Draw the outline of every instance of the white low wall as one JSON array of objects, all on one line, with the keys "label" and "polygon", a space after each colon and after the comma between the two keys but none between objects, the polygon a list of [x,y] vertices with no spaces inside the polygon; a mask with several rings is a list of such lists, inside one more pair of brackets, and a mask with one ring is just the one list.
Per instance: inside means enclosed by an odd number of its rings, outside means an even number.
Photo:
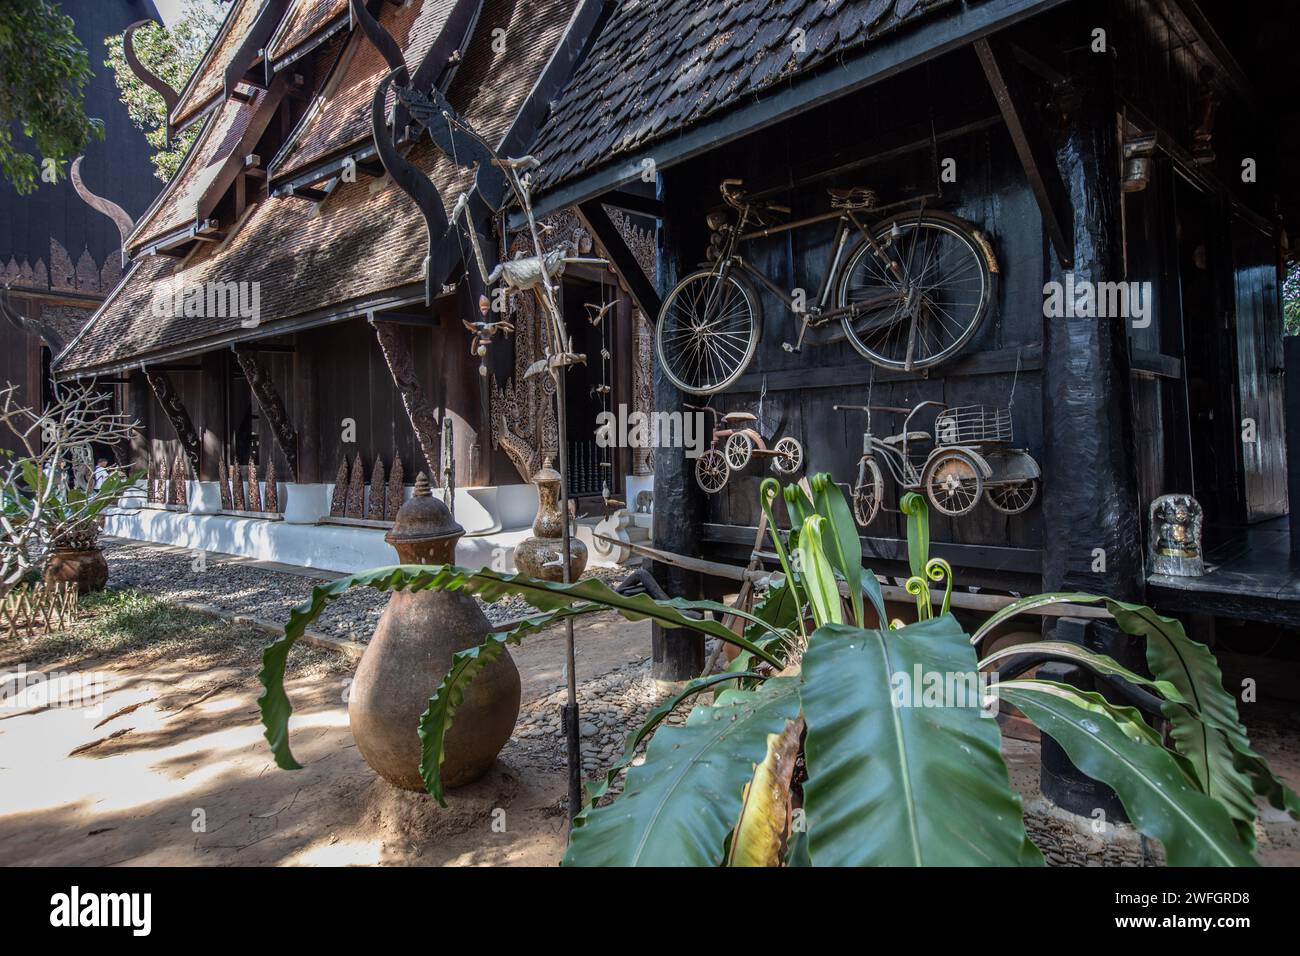
[{"label": "white low wall", "polygon": [[[217,514],[196,514],[147,508],[106,518],[104,532],[109,535],[184,548],[317,569],[351,573],[397,562],[396,552],[384,540],[384,531],[378,529],[239,517]],[[500,529],[468,534],[458,544],[457,559],[465,567],[489,566],[504,571],[514,571],[513,547],[529,535],[536,508],[536,489],[530,485],[513,485],[496,488],[457,489],[456,518],[464,526]],[[285,512],[293,511],[296,490],[303,506],[296,517],[302,522],[309,503],[328,512],[331,485],[284,485]],[[616,566],[601,560],[592,546],[591,524],[579,525],[579,536],[588,546],[589,566]]]}]

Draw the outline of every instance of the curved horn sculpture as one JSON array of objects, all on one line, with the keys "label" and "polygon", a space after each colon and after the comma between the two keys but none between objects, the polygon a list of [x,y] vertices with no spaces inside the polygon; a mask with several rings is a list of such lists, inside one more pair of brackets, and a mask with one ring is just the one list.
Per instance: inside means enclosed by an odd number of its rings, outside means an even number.
[{"label": "curved horn sculpture", "polygon": [[348,0],[353,21],[357,23],[366,37],[381,55],[390,68],[391,73],[401,72],[397,82],[404,87],[409,81],[409,72],[400,48],[392,36],[370,13],[362,0]]},{"label": "curved horn sculpture", "polygon": [[85,156],[78,156],[71,165],[70,177],[76,192],[89,206],[111,219],[119,229],[124,257],[128,237],[134,229],[134,222],[131,216],[119,205],[90,191],[86,186],[80,174],[80,166]]},{"label": "curved horn sculpture", "polygon": [[8,295],[9,289],[8,283],[0,284],[0,315],[20,331],[32,333],[42,339],[50,349],[52,355],[57,357],[63,350],[65,344],[61,336],[50,326],[21,314],[11,306]]},{"label": "curved horn sculpture", "polygon": [[[432,250],[435,242],[445,235],[449,227],[444,205],[437,188],[425,173],[407,161],[396,149],[385,119],[385,106],[389,87],[396,74],[406,67],[399,67],[378,83],[372,102],[372,126],[376,150],[384,167],[393,180],[416,204],[426,223],[428,250]],[[428,268],[429,257],[426,252],[426,303],[432,300],[432,285],[435,280]]]},{"label": "curved horn sculpture", "polygon": [[134,48],[134,34],[140,28],[149,24],[157,25],[155,21],[147,18],[131,24],[127,28],[123,37],[123,53],[129,67],[140,80],[160,95],[164,102],[168,117],[179,101],[179,94],[163,80],[149,70],[139,59]]}]

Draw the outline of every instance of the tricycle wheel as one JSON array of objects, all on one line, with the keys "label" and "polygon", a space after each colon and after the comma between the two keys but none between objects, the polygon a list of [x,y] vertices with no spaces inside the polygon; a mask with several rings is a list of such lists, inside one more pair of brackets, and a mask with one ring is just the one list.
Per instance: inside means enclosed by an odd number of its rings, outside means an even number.
[{"label": "tricycle wheel", "polygon": [[949,450],[935,453],[927,464],[922,477],[922,485],[931,504],[941,513],[951,518],[967,514],[976,506],[983,491],[983,479],[976,461],[965,451]]},{"label": "tricycle wheel", "polygon": [[985,491],[986,500],[993,508],[1002,513],[1012,515],[1021,513],[1029,509],[1037,498],[1039,482],[1036,478],[1026,480],[988,487]]},{"label": "tricycle wheel", "polygon": [[880,510],[883,491],[883,479],[879,467],[874,460],[864,459],[861,464],[859,479],[853,494],[853,506],[855,518],[859,525],[865,527],[876,517]]},{"label": "tricycle wheel", "polygon": [[698,484],[707,494],[714,494],[721,490],[726,485],[729,475],[727,463],[722,453],[715,449],[710,449],[696,460],[695,475]]},{"label": "tricycle wheel", "polygon": [[745,432],[736,432],[728,437],[725,446],[726,465],[733,471],[739,471],[745,468],[750,462],[755,446],[753,441]]},{"label": "tricycle wheel", "polygon": [[792,437],[787,436],[779,439],[774,448],[775,456],[773,462],[773,469],[781,475],[792,475],[800,469],[803,463],[804,453],[801,443]]}]

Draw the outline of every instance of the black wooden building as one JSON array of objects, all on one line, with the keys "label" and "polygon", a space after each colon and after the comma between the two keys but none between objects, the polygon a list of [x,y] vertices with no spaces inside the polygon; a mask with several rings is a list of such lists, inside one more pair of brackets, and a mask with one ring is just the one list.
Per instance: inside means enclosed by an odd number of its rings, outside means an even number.
[{"label": "black wooden building", "polygon": [[[1290,569],[1280,288],[1300,210],[1290,172],[1298,155],[1284,44],[1300,20],[1293,5],[1273,0],[895,0],[756,2],[646,1],[617,4],[537,138],[543,211],[564,206],[644,208],[629,189],[650,174],[658,189],[658,289],[633,288],[647,314],[658,314],[659,297],[704,259],[710,235],[704,220],[725,178],[804,217],[828,208],[828,187],[870,186],[884,205],[926,205],[965,218],[988,237],[999,264],[990,315],[959,355],[939,367],[911,373],[878,369],[842,342],[789,353],[795,319],[764,291],[765,333],[746,375],[711,401],[715,409],[755,412],[764,436],[796,435],[806,447],[806,470],[852,481],[862,424],[832,409],[836,403],[912,406],[921,401],[1011,406],[1015,436],[1042,467],[1042,495],[1030,510],[1010,517],[983,506],[960,518],[932,520],[935,551],[953,564],[958,584],[1006,594],[1071,588],[1145,600],[1174,613],[1197,611],[1203,634],[1214,616],[1300,623],[1300,580]],[[734,475],[720,494],[703,495],[682,452],[657,452],[655,543],[676,553],[748,560],[754,541],[760,468]],[[1149,576],[1144,558],[1147,506],[1166,493],[1190,493],[1205,507],[1208,575],[1184,580]],[[1151,313],[1142,321],[1045,316],[1046,289],[1068,283],[1150,283]],[[832,224],[751,242],[746,255],[780,286],[817,288]],[[905,528],[889,481],[884,512],[862,535],[876,572],[905,577]],[[664,675],[697,674],[701,649],[692,639],[672,634],[657,641],[656,658]],[[698,594],[711,583],[690,572],[660,567],[675,593]],[[691,400],[658,375],[656,407],[670,411]]]}]

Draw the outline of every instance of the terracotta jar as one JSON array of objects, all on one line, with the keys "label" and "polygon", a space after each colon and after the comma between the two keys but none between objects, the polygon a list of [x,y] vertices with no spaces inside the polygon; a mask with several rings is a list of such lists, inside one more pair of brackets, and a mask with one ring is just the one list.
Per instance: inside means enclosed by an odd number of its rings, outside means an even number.
[{"label": "terracotta jar", "polygon": [[[417,726],[429,700],[449,670],[454,653],[479,645],[492,628],[475,599],[462,591],[394,591],[355,674],[349,697],[349,723],[359,751],[370,767],[394,785],[411,790],[425,789],[419,771],[422,748]],[[471,682],[446,736],[441,778],[448,788],[470,783],[487,772],[512,732],[519,713],[521,686],[518,671],[507,649]],[[395,548],[402,564],[454,564],[457,541],[465,533],[442,502],[432,496],[423,473],[417,479],[414,497],[401,507],[385,540]]]},{"label": "terracotta jar", "polygon": [[102,550],[97,547],[89,549],[55,548],[48,556],[44,572],[44,582],[48,585],[59,583],[76,583],[79,594],[84,595],[104,589],[108,578],[108,565]]},{"label": "terracotta jar", "polygon": [[[532,527],[533,535],[519,543],[515,548],[514,563],[519,570],[533,577],[558,582],[563,582],[563,549],[564,517],[560,504],[561,475],[551,466],[551,461],[548,457],[532,479],[538,490],[538,511]],[[587,546],[571,533],[570,542],[570,581],[577,581],[587,565]]]}]

